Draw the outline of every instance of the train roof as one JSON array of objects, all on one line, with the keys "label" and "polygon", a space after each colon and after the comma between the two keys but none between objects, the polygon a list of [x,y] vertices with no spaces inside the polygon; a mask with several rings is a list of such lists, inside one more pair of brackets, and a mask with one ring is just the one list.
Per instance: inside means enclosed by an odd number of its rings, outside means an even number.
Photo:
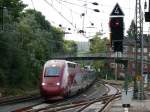
[{"label": "train roof", "polygon": [[45,65],[45,67],[50,65],[52,63],[56,63],[54,62],[58,63],[56,62],[64,64],[66,63],[77,64],[77,63],[65,60],[48,60],[47,62],[46,60],[44,67]]}]

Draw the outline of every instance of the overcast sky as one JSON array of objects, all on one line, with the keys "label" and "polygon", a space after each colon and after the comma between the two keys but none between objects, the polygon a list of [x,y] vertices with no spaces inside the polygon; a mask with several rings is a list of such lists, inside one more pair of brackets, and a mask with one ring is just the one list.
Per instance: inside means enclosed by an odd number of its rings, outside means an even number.
[{"label": "overcast sky", "polygon": [[[59,27],[59,24],[61,24],[65,31],[68,31],[68,28],[71,28],[71,31],[68,32],[72,32],[74,33],[72,35],[67,33],[66,37],[68,38],[72,38],[75,40],[88,40],[79,35],[75,35],[75,33],[79,30],[83,28],[86,30],[86,38],[95,34],[95,32],[100,31],[106,36],[110,35],[109,34],[109,26],[108,26],[110,14],[117,2],[119,4],[121,8],[124,13],[125,33],[129,27],[131,22],[131,20],[135,18],[135,1],[137,0],[38,0],[24,0],[22,1],[26,4],[28,4],[28,8],[34,8],[42,13],[46,18],[49,22],[57,27]],[[83,13],[85,13],[84,24],[83,23],[83,16],[80,15]],[[94,12],[93,9],[99,9],[100,12]],[[92,4],[93,2],[96,2],[100,5],[96,5],[98,6]],[[144,6],[143,4],[145,0],[142,0],[142,7]],[[94,26],[90,25],[94,22]],[[149,30],[145,28],[144,28],[145,31]],[[46,1],[47,1],[49,2],[47,3]],[[146,26],[148,26],[147,23]]]}]

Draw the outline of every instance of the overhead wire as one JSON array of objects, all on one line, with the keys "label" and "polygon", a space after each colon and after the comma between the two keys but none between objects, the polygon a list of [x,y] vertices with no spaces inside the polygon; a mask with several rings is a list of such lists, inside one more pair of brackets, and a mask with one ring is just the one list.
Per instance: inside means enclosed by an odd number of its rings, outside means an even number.
[{"label": "overhead wire", "polygon": [[[82,8],[86,8],[82,5],[79,5],[74,3],[62,0],[61,1],[65,3],[66,3],[77,6]],[[100,4],[104,7],[112,7],[112,5],[106,5]],[[130,8],[124,7],[122,8],[130,10],[134,8],[128,7]],[[102,12],[100,13],[104,13],[109,15],[109,13],[107,13],[103,11],[104,12],[100,11]],[[88,8],[86,9],[89,9],[93,11],[93,9],[91,8],[86,7]],[[81,0],[79,0],[79,1],[80,1]],[[88,3],[88,2],[87,1],[87,3]]]},{"label": "overhead wire", "polygon": [[62,17],[72,26],[76,29],[76,28],[73,24],[73,23],[68,20],[64,15],[53,6],[54,5],[50,3],[46,0],[43,1],[50,6],[52,8]]},{"label": "overhead wire", "polygon": [[[81,14],[77,12],[67,6],[61,2],[60,2],[57,0],[55,1],[57,2],[63,6],[65,7],[63,8],[69,9],[71,13],[71,18],[72,20],[71,19],[72,23],[73,25],[73,14],[72,13],[77,14],[75,15],[79,15]],[[77,29],[76,25],[77,24],[74,25]]]},{"label": "overhead wire", "polygon": [[[62,4],[65,2],[61,2],[62,5],[66,8],[68,8],[71,12],[72,14],[72,12],[80,16],[81,16],[81,13],[78,13],[67,6],[68,5]],[[93,25],[93,21],[92,23],[91,20],[88,16],[86,17],[90,24],[91,22]],[[84,6],[81,8],[86,8],[87,6],[86,7]],[[56,0],[59,4],[60,2],[57,1],[59,0]],[[87,8],[86,10],[86,15],[87,13]],[[89,3],[88,1],[87,3]],[[62,1],[63,0],[61,0],[61,1]],[[86,2],[85,1],[85,3],[86,3]],[[73,18],[73,17],[72,16],[72,18]]]},{"label": "overhead wire", "polygon": [[31,0],[32,5],[35,11],[35,8],[33,0]]},{"label": "overhead wire", "polygon": [[51,0],[51,1],[53,5],[53,0]]},{"label": "overhead wire", "polygon": [[[69,8],[67,9],[72,10],[73,13],[77,15],[79,15],[81,14],[77,12],[71,8],[70,8],[66,5],[61,2],[61,3],[64,7],[65,8]],[[59,3],[58,0],[55,1]]]},{"label": "overhead wire", "polygon": [[[83,8],[85,8],[84,5],[79,5],[75,3],[70,2],[62,0],[61,0],[62,2],[72,5],[77,6]],[[87,7],[87,9],[92,10],[94,9]]]},{"label": "overhead wire", "polygon": [[[72,22],[66,18],[63,14],[54,7],[53,4],[49,3],[47,0],[43,0],[48,4],[60,15],[70,24],[76,29],[76,25],[73,24],[73,20]],[[80,4],[69,2],[71,1],[60,0],[61,2],[62,5],[67,6],[64,4],[65,3],[79,7],[84,8],[85,8],[84,5],[78,5]],[[76,0],[79,1],[86,3],[85,2],[87,1],[83,0]],[[112,7],[109,5],[102,5],[105,7]],[[128,10],[132,9],[130,6],[127,8],[125,6],[125,9],[130,9]],[[73,9],[72,12],[77,14]],[[94,10],[92,9],[87,7],[87,9]],[[93,2],[89,2],[87,3],[91,3]],[[104,13],[106,12],[102,12],[100,13]],[[66,8],[68,7],[65,7],[65,9]],[[56,1],[58,2],[57,0]],[[68,8],[68,9],[69,9],[70,8]],[[71,12],[71,9],[70,10]],[[130,12],[129,11],[129,13],[130,13]],[[130,17],[129,16],[129,18],[130,18]],[[59,3],[60,3],[60,2],[59,2]],[[63,2],[63,3],[62,3],[62,2]]]},{"label": "overhead wire", "polygon": [[75,0],[78,1],[86,3],[92,3],[94,2],[89,2],[85,0]]},{"label": "overhead wire", "polygon": [[[66,8],[71,11],[72,23],[73,25],[73,17],[72,13],[77,14],[75,15],[81,16],[81,13],[79,13],[75,11],[70,8],[65,4],[63,3],[65,2],[60,2],[61,0],[60,1],[56,0],[56,2],[64,6],[64,8]],[[77,31],[81,28],[77,28],[75,23],[75,26],[78,30]],[[84,6],[84,8],[85,8],[85,7]]]}]

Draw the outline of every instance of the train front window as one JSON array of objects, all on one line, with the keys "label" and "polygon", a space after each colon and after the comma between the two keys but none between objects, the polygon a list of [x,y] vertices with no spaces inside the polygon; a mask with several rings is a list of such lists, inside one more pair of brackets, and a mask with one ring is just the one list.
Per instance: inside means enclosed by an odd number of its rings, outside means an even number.
[{"label": "train front window", "polygon": [[50,67],[46,68],[45,72],[45,76],[58,76],[60,72],[60,68],[56,67]]}]

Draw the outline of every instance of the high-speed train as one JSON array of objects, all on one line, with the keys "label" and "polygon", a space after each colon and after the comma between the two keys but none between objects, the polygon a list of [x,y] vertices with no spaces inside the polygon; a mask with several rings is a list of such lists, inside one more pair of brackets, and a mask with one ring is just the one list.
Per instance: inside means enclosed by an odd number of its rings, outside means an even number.
[{"label": "high-speed train", "polygon": [[47,99],[61,99],[65,97],[73,95],[86,88],[93,83],[96,78],[95,74],[91,71],[90,70],[81,68],[80,65],[74,62],[63,60],[50,60],[46,62],[44,66],[42,75],[41,76],[40,91],[42,96]]}]

